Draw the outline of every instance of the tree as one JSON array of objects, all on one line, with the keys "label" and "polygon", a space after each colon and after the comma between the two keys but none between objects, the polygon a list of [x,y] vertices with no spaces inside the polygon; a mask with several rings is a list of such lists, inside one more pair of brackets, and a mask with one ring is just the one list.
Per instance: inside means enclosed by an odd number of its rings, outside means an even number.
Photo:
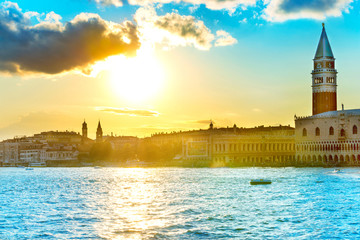
[{"label": "tree", "polygon": [[102,142],[100,143],[96,143],[92,146],[89,156],[92,161],[109,161],[111,158],[112,152],[112,148],[110,143],[108,142]]}]

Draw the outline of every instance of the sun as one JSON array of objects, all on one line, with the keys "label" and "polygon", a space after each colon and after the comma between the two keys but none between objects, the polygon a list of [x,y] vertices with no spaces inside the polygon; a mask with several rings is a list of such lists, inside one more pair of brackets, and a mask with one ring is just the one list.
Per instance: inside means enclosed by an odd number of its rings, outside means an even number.
[{"label": "sun", "polygon": [[111,86],[116,95],[127,100],[134,102],[141,102],[153,97],[160,91],[163,86],[165,77],[163,68],[155,56],[154,51],[150,48],[142,47],[138,52],[136,57],[130,58],[123,56],[115,56],[109,57],[106,61],[106,68],[108,69]]}]

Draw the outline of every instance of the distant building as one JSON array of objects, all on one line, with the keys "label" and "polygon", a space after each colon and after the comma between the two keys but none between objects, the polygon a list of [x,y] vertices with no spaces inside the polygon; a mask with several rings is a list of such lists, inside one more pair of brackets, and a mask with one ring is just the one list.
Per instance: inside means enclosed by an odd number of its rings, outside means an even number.
[{"label": "distant building", "polygon": [[88,132],[87,123],[85,121],[85,119],[82,125],[82,143],[83,143],[87,140],[88,136]]},{"label": "distant building", "polygon": [[67,155],[58,155],[60,158],[64,156],[64,160],[77,160],[77,149],[81,140],[81,137],[78,133],[65,131],[66,132],[51,131],[49,132],[43,132],[30,137],[23,137],[6,140],[0,143],[1,165],[6,166],[27,166],[32,163],[47,163],[53,158],[46,152],[53,151],[66,151],[66,153],[71,152],[71,158],[67,157]]},{"label": "distant building", "polygon": [[54,144],[74,144],[76,145],[81,143],[82,137],[79,133],[71,131],[49,131],[47,132],[42,132],[39,134],[35,134],[33,138],[38,140],[41,142],[45,143]]},{"label": "distant building", "polygon": [[45,157],[47,161],[64,161],[73,160],[77,160],[78,153],[79,152],[75,150],[63,149],[49,149],[45,151],[46,156],[47,157]]},{"label": "distant building", "polygon": [[213,124],[212,119],[210,122],[209,129],[212,130],[213,128]]},{"label": "distant building", "polygon": [[308,117],[295,117],[296,155],[296,161],[301,164],[317,166],[328,165],[358,165],[360,162],[360,153],[359,149],[360,139],[360,109],[346,110],[342,107],[342,110],[337,111],[337,99],[336,95],[337,81],[337,72],[335,68],[335,60],[323,25],[322,33],[320,39],[316,52],[314,60],[314,69],[312,72],[312,84],[313,94],[312,109],[313,115]]},{"label": "distant building", "polygon": [[123,148],[130,147],[134,147],[138,144],[139,140],[139,138],[132,136],[108,136],[105,141],[109,142],[110,143],[113,150],[122,150]]},{"label": "distant building", "polygon": [[99,119],[97,130],[96,133],[96,142],[102,142],[103,133],[100,121]]},{"label": "distant building", "polygon": [[46,161],[45,157],[44,159],[42,154],[45,150],[44,145],[42,144],[32,143],[29,143],[25,144],[21,144],[20,147],[19,156],[20,154],[20,161],[21,165],[27,165],[31,163],[45,163]]},{"label": "distant building", "polygon": [[227,166],[257,166],[272,165],[289,166],[294,164],[295,149],[294,128],[287,126],[281,126],[267,127],[261,126],[253,128],[237,128],[235,124],[234,128],[210,129],[206,131],[202,131],[194,132],[183,138],[183,156],[184,160],[192,163],[201,162],[205,164],[207,162],[212,166],[216,167]]},{"label": "distant building", "polygon": [[360,139],[360,109],[351,110],[331,111],[303,118],[298,118],[295,120],[296,126],[296,155],[297,161],[306,164],[318,165],[329,164],[356,165],[360,163],[360,153],[359,149]]},{"label": "distant building", "polygon": [[6,166],[12,166],[21,165],[19,151],[20,147],[20,143],[17,141],[8,141],[3,143],[3,165]]},{"label": "distant building", "polygon": [[2,143],[0,143],[0,166],[3,166],[4,158],[4,144]]},{"label": "distant building", "polygon": [[26,165],[30,162],[39,160],[40,152],[42,148],[42,144],[40,143],[33,142],[29,139],[25,137],[15,138],[10,140],[6,140],[1,143],[1,147],[2,153],[1,152],[2,158],[2,166],[11,166]]}]

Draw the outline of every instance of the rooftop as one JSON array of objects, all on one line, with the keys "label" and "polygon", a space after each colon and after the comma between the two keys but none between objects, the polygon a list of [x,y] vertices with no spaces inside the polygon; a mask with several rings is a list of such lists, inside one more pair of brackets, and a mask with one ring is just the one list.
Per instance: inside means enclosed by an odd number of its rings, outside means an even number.
[{"label": "rooftop", "polygon": [[323,23],[323,27],[321,35],[317,49],[315,56],[315,59],[327,57],[325,58],[334,58],[327,35],[326,33],[324,24]]},{"label": "rooftop", "polygon": [[305,117],[299,117],[295,116],[295,120],[302,119],[311,119],[324,118],[328,118],[337,117],[341,114],[343,114],[347,116],[360,116],[360,109],[350,109],[348,110],[330,111],[314,115]]}]

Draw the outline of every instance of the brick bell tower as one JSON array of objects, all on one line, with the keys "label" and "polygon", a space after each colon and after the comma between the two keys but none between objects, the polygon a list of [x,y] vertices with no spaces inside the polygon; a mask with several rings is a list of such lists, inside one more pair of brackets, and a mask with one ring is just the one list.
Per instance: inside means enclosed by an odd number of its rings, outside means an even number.
[{"label": "brick bell tower", "polygon": [[327,36],[324,23],[321,25],[323,26],[321,35],[319,43],[316,52],[314,60],[314,69],[312,72],[312,114],[314,115],[325,112],[337,110],[337,95],[336,91],[337,87],[337,72],[335,68],[335,59],[332,52]]}]

